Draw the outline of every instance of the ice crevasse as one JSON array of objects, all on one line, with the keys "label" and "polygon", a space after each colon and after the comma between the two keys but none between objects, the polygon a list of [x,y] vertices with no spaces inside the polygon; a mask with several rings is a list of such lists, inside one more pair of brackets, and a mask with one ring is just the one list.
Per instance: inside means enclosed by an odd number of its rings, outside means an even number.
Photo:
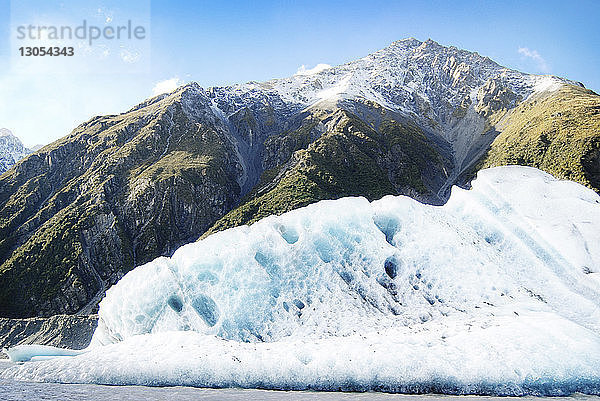
[{"label": "ice crevasse", "polygon": [[159,258],[130,272],[111,288],[100,305],[99,324],[89,348],[79,355],[50,357],[5,369],[0,377],[27,380],[87,383],[338,390],[514,395],[541,394],[600,393],[600,195],[576,183],[558,180],[534,168],[510,166],[480,171],[470,190],[454,188],[446,206],[428,206],[404,196],[389,196],[371,203],[362,197],[320,202],[279,216],[270,216],[253,225],[234,228],[180,248],[171,258]]}]

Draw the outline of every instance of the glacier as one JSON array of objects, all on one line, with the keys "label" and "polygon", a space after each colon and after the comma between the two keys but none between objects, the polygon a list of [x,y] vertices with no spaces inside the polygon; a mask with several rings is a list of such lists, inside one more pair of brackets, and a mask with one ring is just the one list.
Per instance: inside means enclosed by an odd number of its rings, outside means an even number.
[{"label": "glacier", "polygon": [[600,195],[582,185],[557,179],[535,168],[511,166],[480,170],[469,191],[455,186],[445,206],[426,205],[404,196],[391,196],[372,202],[360,197],[320,202],[279,216],[271,216],[253,224],[224,231],[178,249],[171,258],[159,258],[128,273],[110,289],[100,304],[99,324],[89,348],[77,355],[52,358],[47,348],[36,360],[36,347],[11,350],[28,362],[5,369],[0,376],[7,379],[80,383],[160,385],[426,393],[516,395],[565,395],[577,392],[600,395]]}]

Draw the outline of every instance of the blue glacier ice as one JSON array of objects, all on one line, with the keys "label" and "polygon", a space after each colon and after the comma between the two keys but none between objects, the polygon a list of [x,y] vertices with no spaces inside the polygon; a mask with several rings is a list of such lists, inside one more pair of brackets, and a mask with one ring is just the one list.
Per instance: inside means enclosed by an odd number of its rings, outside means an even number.
[{"label": "blue glacier ice", "polygon": [[28,380],[88,383],[339,390],[514,395],[532,394],[561,395],[577,392],[600,394],[600,195],[574,182],[562,181],[533,168],[511,166],[480,171],[470,190],[454,188],[446,206],[429,206],[403,196],[389,196],[371,203],[361,197],[322,202],[247,226],[227,230],[181,248],[170,258],[159,258],[130,272],[109,290],[100,305],[99,324],[89,348],[81,355],[27,363],[5,370],[0,377]]},{"label": "blue glacier ice", "polygon": [[72,350],[59,348],[51,346],[31,344],[25,344],[15,347],[2,350],[9,358],[12,362],[25,362],[33,360],[38,361],[63,356],[68,357],[83,354],[86,350]]}]

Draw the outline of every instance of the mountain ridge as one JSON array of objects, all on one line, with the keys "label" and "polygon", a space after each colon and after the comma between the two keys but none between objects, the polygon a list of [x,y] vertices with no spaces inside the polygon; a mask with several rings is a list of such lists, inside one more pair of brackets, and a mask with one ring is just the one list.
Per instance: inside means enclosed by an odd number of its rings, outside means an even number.
[{"label": "mountain ridge", "polygon": [[[493,115],[500,108],[511,109],[518,102],[545,91],[555,91],[563,84],[582,85],[550,74],[541,76],[523,73],[503,67],[487,57],[453,47],[445,47],[430,39],[423,42],[413,38],[395,41],[389,46],[358,60],[335,66],[307,75],[297,75],[260,82],[255,82],[203,89],[196,83],[190,83],[181,87],[207,92],[217,110],[215,114],[229,118],[232,111],[224,107],[221,111],[219,104],[235,104],[239,108],[243,107],[243,99],[258,93],[288,102],[294,112],[306,111],[327,103],[359,99],[373,102],[387,109],[417,120],[423,126],[438,132],[453,145],[461,170],[454,173],[452,179],[457,178],[473,161],[468,158],[471,149],[465,148],[478,138],[473,132],[468,138],[463,132],[470,127],[456,123],[456,118],[467,112],[469,104],[476,104],[478,114]],[[435,90],[442,90],[444,94],[433,96],[428,94],[433,88],[422,85],[433,77],[424,75],[419,83],[415,78],[425,65],[432,65],[438,69],[433,72],[435,78],[442,83]],[[375,82],[365,83],[364,71],[369,71],[369,78],[375,77]],[[474,123],[485,126],[483,119]],[[449,107],[439,107],[443,102],[447,102]],[[473,68],[473,64],[483,64],[480,68]],[[487,140],[480,147],[489,145]],[[446,189],[452,184],[448,181]],[[465,138],[470,140],[463,144]]]}]

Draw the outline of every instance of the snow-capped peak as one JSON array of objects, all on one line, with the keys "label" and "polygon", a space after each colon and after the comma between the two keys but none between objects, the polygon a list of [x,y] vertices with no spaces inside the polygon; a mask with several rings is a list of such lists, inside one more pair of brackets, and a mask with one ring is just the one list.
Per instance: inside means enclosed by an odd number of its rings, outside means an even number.
[{"label": "snow-capped peak", "polygon": [[5,128],[0,128],[0,175],[7,170],[19,160],[32,152],[25,147],[17,137],[13,135],[11,131]]},{"label": "snow-capped peak", "polygon": [[14,136],[11,131],[5,128],[0,128],[0,137],[6,137],[10,136],[14,137]]},{"label": "snow-capped peak", "polygon": [[410,38],[395,42],[383,49],[358,60],[346,64],[317,71],[310,70],[310,74],[297,74],[291,77],[269,81],[269,87],[282,98],[290,102],[310,106],[332,96],[341,99],[364,99],[376,102],[391,110],[424,117],[443,125],[448,121],[455,110],[465,99],[475,94],[491,80],[495,81],[495,87],[502,87],[512,92],[516,98],[525,99],[533,93],[545,88],[557,88],[568,81],[555,77],[545,76],[541,77],[508,69],[481,55],[452,47],[445,47],[430,39],[424,42]]},{"label": "snow-capped peak", "polygon": [[[236,142],[243,143],[255,154],[260,151],[255,136],[264,138],[289,129],[288,123],[303,112],[313,108],[346,107],[352,109],[374,103],[394,113],[402,115],[450,146],[455,168],[448,178],[448,186],[490,141],[482,130],[489,126],[490,118],[497,118],[535,94],[554,91],[564,85],[575,83],[558,77],[527,74],[501,66],[489,58],[477,53],[442,45],[430,39],[424,41],[409,38],[397,41],[382,49],[357,60],[336,66],[320,64],[313,68],[301,67],[297,73],[289,77],[261,82],[250,82],[223,87],[201,88],[197,83],[188,83],[169,93],[152,98],[133,109],[148,108],[148,112],[155,113],[173,103],[181,103],[186,113],[194,119],[211,121],[228,131],[233,121],[240,120],[248,112],[268,115],[269,124],[262,126],[262,132],[247,131]],[[240,134],[234,130],[233,136]]]}]

